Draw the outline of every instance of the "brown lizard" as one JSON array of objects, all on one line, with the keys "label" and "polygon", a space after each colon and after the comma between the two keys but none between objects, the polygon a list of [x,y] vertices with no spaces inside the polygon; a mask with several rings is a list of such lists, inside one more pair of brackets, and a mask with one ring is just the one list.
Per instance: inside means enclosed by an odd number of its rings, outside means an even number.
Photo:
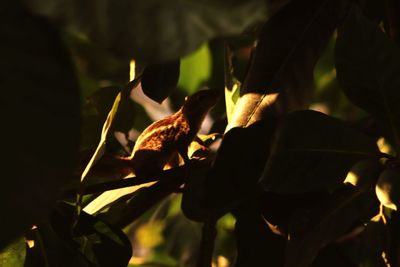
[{"label": "brown lizard", "polygon": [[[190,144],[196,136],[207,113],[216,103],[219,96],[216,90],[201,90],[190,96],[186,97],[183,106],[175,113],[148,126],[140,135],[137,140],[130,157],[123,158],[124,163],[130,166],[136,176],[142,176],[158,174],[163,170],[165,165],[178,154],[182,157],[186,164],[189,160],[187,153]],[[84,210],[90,214],[94,214],[124,195],[131,193],[138,189],[138,186],[133,186],[105,192],[86,206]]]},{"label": "brown lizard", "polygon": [[201,90],[190,96],[186,97],[183,106],[175,113],[165,118],[155,122],[146,128],[137,139],[131,155],[129,159],[135,175],[149,175],[159,173],[164,167],[168,163],[178,154],[182,157],[185,163],[189,162],[188,151],[189,146],[196,136],[206,115],[209,111],[216,103],[218,99],[218,92],[214,90]]}]

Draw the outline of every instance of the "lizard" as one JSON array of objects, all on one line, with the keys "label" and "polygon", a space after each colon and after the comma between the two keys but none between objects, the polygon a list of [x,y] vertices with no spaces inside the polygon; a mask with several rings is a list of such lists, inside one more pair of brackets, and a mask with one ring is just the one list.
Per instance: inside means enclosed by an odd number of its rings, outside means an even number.
[{"label": "lizard", "polygon": [[218,92],[214,90],[201,90],[185,98],[185,102],[177,112],[163,119],[156,121],[149,126],[141,133],[137,139],[131,154],[127,159],[130,160],[133,171],[136,175],[149,175],[159,173],[164,167],[168,163],[172,160],[177,153],[181,156],[185,163],[189,163],[188,150],[189,146],[196,136],[203,122],[205,117],[209,111],[216,103],[218,99]]},{"label": "lizard", "polygon": [[[185,164],[189,163],[188,148],[190,144],[195,138],[207,114],[214,106],[219,98],[219,93],[214,90],[201,90],[191,95],[186,97],[182,107],[175,113],[151,124],[138,136],[130,156],[122,158],[126,163],[130,165],[135,176],[142,176],[158,174],[163,170],[166,165],[178,155],[181,156]],[[96,213],[104,207],[124,195],[134,192],[138,188],[134,186],[105,192],[85,207],[84,210],[91,214]]]}]

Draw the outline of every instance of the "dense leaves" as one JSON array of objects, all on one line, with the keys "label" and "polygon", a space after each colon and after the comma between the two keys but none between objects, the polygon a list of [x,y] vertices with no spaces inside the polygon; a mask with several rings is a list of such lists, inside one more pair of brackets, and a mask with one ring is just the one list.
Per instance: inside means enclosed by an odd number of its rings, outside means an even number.
[{"label": "dense leaves", "polygon": [[[2,3],[0,10],[0,56],[3,127],[3,155],[0,194],[0,266],[155,266],[220,267],[235,266],[318,267],[343,266],[347,267],[398,266],[400,234],[398,211],[392,209],[399,199],[396,188],[399,165],[400,132],[399,87],[400,54],[398,46],[400,10],[396,0],[201,0],[141,1],[137,0],[103,1],[26,0]],[[137,174],[129,156],[139,135],[147,126],[179,109],[185,98],[203,87],[225,93],[225,106],[222,98],[205,118],[200,134],[188,148],[189,161],[176,153],[162,170],[149,177]],[[163,146],[151,141],[147,145],[174,151],[180,140],[192,134],[197,109],[203,107],[202,99],[184,107],[184,116],[177,120],[165,120],[150,132]],[[80,147],[78,148],[79,121],[82,126]],[[81,90],[81,106],[78,100],[78,86]],[[79,148],[81,158],[75,157]]]},{"label": "dense leaves", "polygon": [[336,48],[336,64],[339,81],[343,87],[344,91],[351,101],[372,114],[385,126],[389,133],[390,140],[399,148],[400,140],[400,110],[398,104],[400,100],[400,93],[398,89],[400,86],[400,48],[385,35],[378,26],[370,21],[359,12],[354,12],[347,20],[345,24],[340,28]]}]

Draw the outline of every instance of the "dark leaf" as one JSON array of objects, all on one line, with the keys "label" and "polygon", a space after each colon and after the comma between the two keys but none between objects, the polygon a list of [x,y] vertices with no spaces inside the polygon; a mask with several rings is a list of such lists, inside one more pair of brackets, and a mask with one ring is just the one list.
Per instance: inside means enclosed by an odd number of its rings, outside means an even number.
[{"label": "dark leaf", "polygon": [[47,266],[70,267],[74,266],[79,267],[87,267],[91,266],[90,264],[80,252],[62,239],[60,237],[49,223],[41,223],[38,228],[32,229],[27,233],[27,240],[33,244],[33,247],[27,248],[27,253],[24,267],[38,267]]},{"label": "dark leaf", "polygon": [[359,12],[353,12],[339,32],[336,47],[336,53],[335,57],[338,79],[345,93],[353,103],[369,112],[385,124],[390,133],[389,137],[399,148],[400,144],[400,109],[398,104],[400,101],[400,91],[398,90],[400,86],[400,49],[381,31],[379,27],[371,22]]},{"label": "dark leaf", "polygon": [[374,141],[361,133],[351,128],[344,123],[336,119],[315,111],[300,111],[289,114],[283,124],[278,133],[271,156],[262,175],[261,181],[265,190],[280,193],[301,193],[318,190],[323,190],[329,188],[334,188],[341,184],[345,176],[352,165],[359,160],[365,158],[379,157],[379,151]]},{"label": "dark leaf", "polygon": [[310,93],[313,86],[313,68],[337,25],[345,12],[347,1],[339,0],[307,0],[305,1],[292,1],[276,13],[263,27],[250,69],[243,86],[241,94],[235,109],[230,127],[248,125],[262,118],[269,107],[274,106],[270,112],[284,113],[294,109],[304,108],[308,105]]},{"label": "dark leaf", "polygon": [[208,214],[208,210],[201,205],[204,204],[201,200],[205,193],[205,186],[206,172],[204,171],[202,172],[198,172],[189,177],[185,183],[182,199],[181,209],[185,216],[194,221],[204,222]]},{"label": "dark leaf", "polygon": [[306,267],[310,265],[318,254],[320,250],[330,242],[344,234],[356,223],[362,222],[370,213],[372,207],[377,207],[377,201],[372,191],[363,191],[353,187],[344,187],[334,193],[331,200],[326,203],[322,203],[319,208],[307,211],[300,211],[292,217],[292,226],[289,235],[289,240],[286,252],[286,267]]},{"label": "dark leaf", "polygon": [[364,225],[359,227],[359,231],[358,231],[351,235],[346,239],[340,242],[343,248],[344,253],[350,260],[358,265],[358,266],[383,267],[387,266],[384,261],[382,254],[387,249],[388,239],[388,230],[386,225],[380,219],[379,221],[379,216],[376,216]]},{"label": "dark leaf", "polygon": [[202,206],[212,212],[214,216],[219,217],[229,211],[245,199],[256,194],[260,193],[257,182],[262,172],[263,166],[266,162],[269,150],[269,144],[271,129],[273,129],[274,125],[265,121],[259,121],[246,128],[234,128],[227,132],[224,137],[213,166],[207,175],[203,187]]},{"label": "dark leaf", "polygon": [[176,87],[179,79],[180,61],[172,61],[167,63],[150,65],[146,66],[141,79],[142,83],[142,89],[146,96],[159,103],[166,99]]},{"label": "dark leaf", "polygon": [[[61,203],[51,217],[50,227],[52,228],[58,237],[71,247],[82,253],[90,263],[99,266],[127,266],[132,254],[132,249],[129,240],[121,230],[112,227],[94,217],[82,212],[76,227],[72,227],[75,211],[74,206]],[[57,267],[62,265],[53,265]]]},{"label": "dark leaf", "polygon": [[32,16],[24,11],[19,2],[2,2],[0,21],[0,33],[2,37],[0,44],[0,67],[1,109],[3,130],[1,131],[0,138],[3,142],[2,149],[2,176],[0,190],[0,209],[3,215],[0,221],[0,249],[8,242],[25,232],[33,224],[46,219],[55,202],[60,196],[60,190],[71,177],[77,158],[79,135],[79,94],[78,85],[70,59],[58,31],[45,19]]},{"label": "dark leaf", "polygon": [[276,235],[268,228],[262,218],[259,206],[259,201],[255,198],[245,202],[235,209],[234,209],[233,213],[236,218],[235,232],[237,247],[237,260],[234,266],[236,267],[259,266],[283,266],[284,258],[285,239],[282,236]]},{"label": "dark leaf", "polygon": [[310,267],[339,267],[337,266],[344,267],[359,267],[359,265],[357,265],[351,262],[343,253],[340,247],[335,243],[331,243],[322,249]]}]

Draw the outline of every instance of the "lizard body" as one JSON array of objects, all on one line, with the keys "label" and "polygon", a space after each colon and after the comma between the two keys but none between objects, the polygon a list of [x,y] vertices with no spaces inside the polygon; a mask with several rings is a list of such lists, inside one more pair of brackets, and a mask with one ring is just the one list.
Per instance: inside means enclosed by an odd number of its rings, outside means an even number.
[{"label": "lizard body", "polygon": [[185,162],[189,161],[187,153],[190,144],[196,136],[206,115],[211,108],[215,105],[218,98],[218,93],[214,90],[201,90],[186,98],[182,107],[175,113],[165,118],[153,123],[144,130],[138,138],[131,154],[130,159],[133,170],[136,175],[148,175],[161,171],[164,167],[177,153],[182,157]]}]

